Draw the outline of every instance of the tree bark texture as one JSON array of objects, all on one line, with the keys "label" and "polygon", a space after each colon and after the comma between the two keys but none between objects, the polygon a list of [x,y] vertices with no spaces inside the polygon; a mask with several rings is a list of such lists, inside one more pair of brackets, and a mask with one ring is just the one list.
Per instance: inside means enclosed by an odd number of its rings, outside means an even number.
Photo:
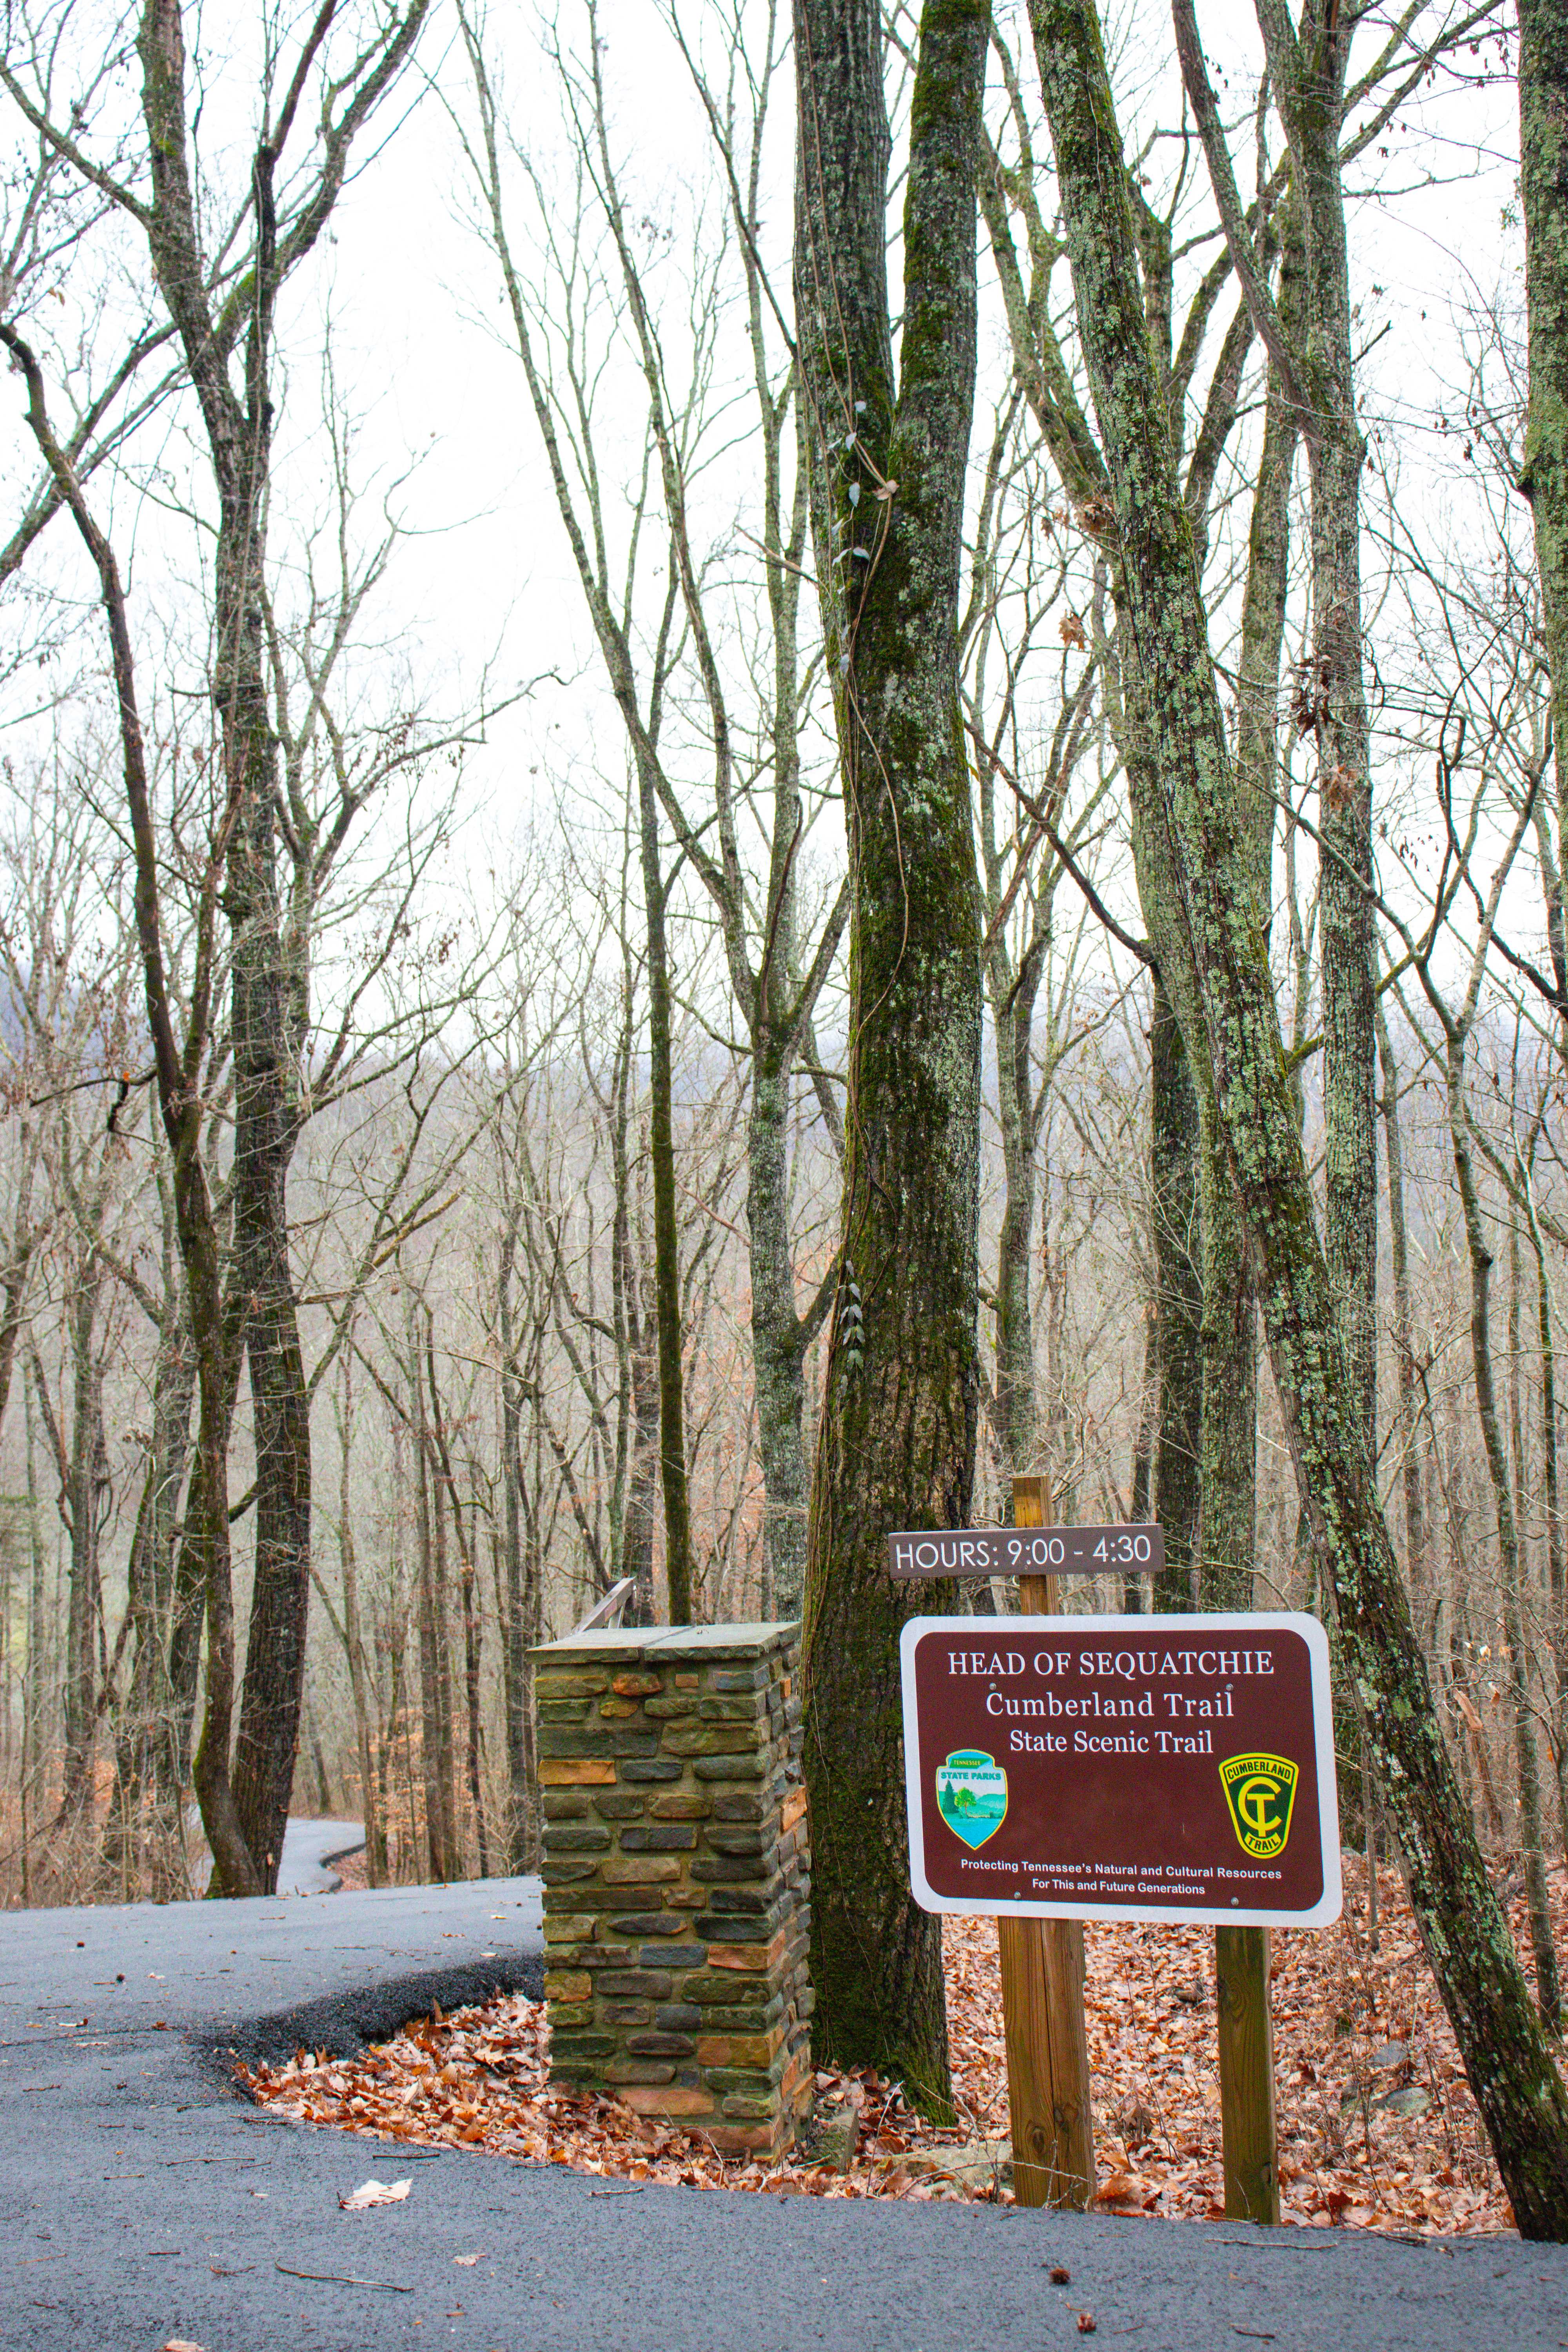
[{"label": "tree bark texture", "polygon": [[[1200,1606],[1246,1611],[1252,1606],[1257,1511],[1258,1315],[1244,1226],[1216,1103],[1205,1102],[1202,1180],[1204,1286]],[[1237,779],[1241,814],[1259,905],[1270,904],[1277,783],[1279,677],[1289,583],[1290,494],[1298,434],[1294,405],[1276,365],[1268,371],[1262,443],[1253,490],[1237,680]],[[1280,238],[1279,310],[1288,324],[1300,315],[1300,252],[1289,208]]]},{"label": "tree bark texture", "polygon": [[1553,1299],[1543,1240],[1527,1192],[1528,1230],[1535,1263],[1537,1328],[1542,1366],[1541,1436],[1542,1452],[1547,1571],[1546,1604],[1555,1682],[1551,1739],[1557,1785],[1560,1833],[1564,1848],[1568,1850],[1568,1615],[1562,1505]]},{"label": "tree bark texture", "polygon": [[1280,1406],[1311,1538],[1335,1590],[1342,1640],[1365,1708],[1373,1759],[1400,1843],[1415,1916],[1522,2232],[1531,2237],[1568,2235],[1568,2100],[1534,2009],[1440,1731],[1396,1560],[1376,1503],[1358,1398],[1346,1392],[1335,1287],[1320,1243],[1266,952],[1264,911],[1258,900],[1208,647],[1189,520],[1176,492],[1161,385],[1144,326],[1121,149],[1093,0],[1032,0],[1031,22],[1055,148],[1081,337],[1112,479],[1120,551],[1147,691],[1162,797],[1214,1055],[1219,1106],[1259,1274],[1260,1301]]},{"label": "tree bark texture", "polygon": [[975,181],[988,16],[979,0],[925,0],[919,28],[903,232],[902,341],[896,374],[887,275],[889,158],[882,16],[874,0],[797,0],[793,13],[799,120],[795,289],[801,364],[812,425],[817,571],[837,727],[853,895],[843,1253],[813,1488],[803,1670],[814,1851],[813,1969],[823,2055],[898,2073],[922,2106],[945,2111],[950,2089],[938,1922],[911,1901],[902,1795],[899,1634],[908,1614],[952,1603],[952,1585],[894,1587],[888,1575],[884,1538],[895,1527],[963,1527],[970,1515],[979,1401],[977,1232],[982,1003],[978,887],[958,685],[957,597],[975,362]]},{"label": "tree bark texture", "polygon": [[270,342],[278,279],[271,179],[276,154],[263,140],[254,163],[257,252],[241,399],[229,381],[227,341],[217,332],[204,279],[188,155],[184,31],[180,0],[147,0],[139,37],[153,194],[146,229],[162,296],[177,329],[203,416],[218,499],[212,692],[222,743],[226,801],[232,811],[225,906],[232,935],[231,1025],[235,1076],[232,1280],[245,1305],[245,1342],[253,1408],[257,1499],[252,1608],[232,1785],[235,1813],[261,1892],[274,1891],[297,1748],[310,1577],[310,1452],[309,1417],[288,1236],[286,1179],[296,1133],[297,1001],[284,962],[276,863],[277,751],[264,677],[265,509],[271,443]]},{"label": "tree bark texture", "polygon": [[1003,919],[1003,874],[982,786],[982,820],[984,912],[991,944],[984,964],[996,1049],[998,1120],[1002,1145],[1004,1181],[995,1279],[995,1391],[993,1419],[1005,1465],[1004,1507],[1011,1511],[1011,1480],[1034,1472],[1040,1438],[1033,1317],[1034,1231],[1038,1188],[1038,1142],[1047,1100],[1046,1085],[1036,1085],[1033,1049],[1036,1008],[1050,950],[1052,926],[1051,887],[1040,891],[1021,953],[1014,959]]},{"label": "tree bark texture", "polygon": [[539,1621],[542,1594],[533,1555],[524,1559],[523,1379],[518,1359],[520,1341],[514,1306],[514,1285],[521,1208],[515,1198],[509,1205],[501,1239],[498,1289],[498,1335],[500,1345],[500,1452],[503,1500],[501,1541],[504,1573],[501,1649],[508,1792],[505,1851],[513,1874],[534,1870],[538,1861],[538,1808],[530,1649],[542,1637]]},{"label": "tree bark texture", "polygon": [[137,1882],[142,1810],[150,1794],[151,1820],[145,1841],[145,1858],[156,1900],[184,1893],[180,1814],[184,1780],[178,1704],[172,1675],[175,1603],[176,1534],[189,1460],[196,1370],[181,1274],[172,1267],[164,1283],[165,1318],[160,1335],[154,1374],[151,1444],[129,1559],[127,1607],[133,1622],[133,1655],[117,1765],[115,1814],[105,1838],[109,1869],[128,1886]]},{"label": "tree bark texture", "polygon": [[647,925],[649,1018],[649,1154],[653,1210],[659,1420],[659,1464],[665,1539],[665,1565],[669,1623],[681,1626],[691,1622],[693,1572],[684,1429],[684,1391],[679,1213],[677,1209],[672,1097],[672,1048],[665,884],[662,878],[656,793],[647,761],[637,763],[640,848]]},{"label": "tree bark texture", "polygon": [[1471,1357],[1484,1448],[1493,1491],[1510,1684],[1520,1810],[1520,1839],[1537,1975],[1538,1996],[1543,2019],[1556,2031],[1560,2019],[1560,1997],[1541,1834],[1539,1773],[1521,1591],[1522,1561],[1518,1512],[1497,1393],[1490,1323],[1490,1282],[1494,1264],[1475,1177],[1466,1093],[1464,1037],[1451,1033],[1447,1050],[1447,1095],[1453,1157],[1469,1257]]},{"label": "tree bark texture", "polygon": [[1311,488],[1313,645],[1298,685],[1296,723],[1315,737],[1320,793],[1325,1139],[1325,1255],[1338,1291],[1340,1337],[1371,1460],[1375,1416],[1375,1300],[1377,1224],[1374,1014],[1377,948],[1371,898],[1371,787],[1362,621],[1359,487],[1366,450],[1356,421],[1352,306],[1341,155],[1346,68],[1353,19],[1342,20],[1337,0],[1306,0],[1296,25],[1284,0],[1255,0],[1291,168],[1292,230],[1300,234],[1300,322],[1289,321],[1270,299],[1240,205],[1226,141],[1201,50],[1192,0],[1174,0],[1174,34],[1184,81],[1200,127],[1233,263],[1276,367],[1285,378],[1306,445]]},{"label": "tree bark texture", "polygon": [[1419,1423],[1405,1188],[1400,1067],[1380,1003],[1377,1014],[1389,1219],[1402,1482],[1406,1540],[1406,1568],[1414,1607],[1426,1596],[1429,1583],[1426,1519],[1416,1440]]},{"label": "tree bark texture", "polygon": [[[87,1256],[74,1270],[69,1318],[72,1377],[72,1417],[65,1495],[70,1541],[64,1691],[64,1755],[60,1824],[65,1825],[90,1808],[97,1712],[94,1643],[100,1601],[99,1524],[100,1495],[107,1475],[102,1421],[102,1370],[95,1351],[96,1328],[103,1283],[103,1262],[89,1233]],[[101,1213],[101,1196],[88,1205],[88,1214]]]},{"label": "tree bark texture", "polygon": [[765,1564],[772,1592],[771,1612],[781,1619],[798,1616],[804,1602],[808,1506],[807,1473],[803,1433],[805,1402],[805,1329],[796,1309],[795,1257],[790,1224],[788,1127],[794,1056],[770,1030],[760,1024],[752,1045],[750,1110],[747,1129],[749,1264],[752,1297],[752,1333],[759,1446],[763,1472]]},{"label": "tree bark texture", "polygon": [[[1552,690],[1552,714],[1559,845],[1568,839],[1568,19],[1557,0],[1518,0],[1521,184],[1529,344],[1529,404],[1521,484],[1531,508]],[[1559,875],[1550,912],[1556,972],[1561,985],[1564,961],[1564,919]]]},{"label": "tree bark texture", "polygon": [[1204,1302],[1199,1202],[1200,1122],[1197,1099],[1183,1034],[1161,976],[1155,975],[1151,1027],[1151,1159],[1157,1295],[1159,1408],[1154,1475],[1154,1509],[1165,1538],[1165,1568],[1154,1580],[1154,1608],[1159,1611],[1186,1611],[1195,1606],[1199,1533]]}]

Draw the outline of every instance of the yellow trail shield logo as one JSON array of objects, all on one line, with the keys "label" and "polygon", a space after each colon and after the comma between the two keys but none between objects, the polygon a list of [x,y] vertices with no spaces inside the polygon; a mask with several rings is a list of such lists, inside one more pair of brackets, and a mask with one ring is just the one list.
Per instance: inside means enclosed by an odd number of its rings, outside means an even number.
[{"label": "yellow trail shield logo", "polygon": [[1223,1761],[1218,1768],[1231,1819],[1241,1847],[1252,1857],[1268,1861],[1283,1850],[1289,1838],[1299,1769],[1295,1762],[1268,1754],[1247,1754]]}]

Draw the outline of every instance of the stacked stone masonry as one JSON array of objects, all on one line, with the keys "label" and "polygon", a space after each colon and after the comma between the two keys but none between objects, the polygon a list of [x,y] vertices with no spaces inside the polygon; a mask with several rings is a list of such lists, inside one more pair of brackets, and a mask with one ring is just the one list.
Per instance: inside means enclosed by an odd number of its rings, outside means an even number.
[{"label": "stacked stone masonry", "polygon": [[776,2158],[791,2143],[810,2099],[809,1850],[802,1776],[797,1626],[792,1623],[594,1632],[533,1651],[543,1847],[546,1986],[553,2082],[607,2091],[634,2110],[700,2131],[720,2149]]}]

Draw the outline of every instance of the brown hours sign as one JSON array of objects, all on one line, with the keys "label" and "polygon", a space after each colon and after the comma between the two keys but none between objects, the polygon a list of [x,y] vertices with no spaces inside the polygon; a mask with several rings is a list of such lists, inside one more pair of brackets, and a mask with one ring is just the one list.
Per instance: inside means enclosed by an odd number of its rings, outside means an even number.
[{"label": "brown hours sign", "polygon": [[1326,1637],[1317,1620],[1303,1614],[1214,1614],[1182,1616],[911,1619],[901,1635],[905,1750],[912,1885],[918,1901],[931,1911],[1294,1926],[1320,1925],[1339,1916],[1342,1895]]}]

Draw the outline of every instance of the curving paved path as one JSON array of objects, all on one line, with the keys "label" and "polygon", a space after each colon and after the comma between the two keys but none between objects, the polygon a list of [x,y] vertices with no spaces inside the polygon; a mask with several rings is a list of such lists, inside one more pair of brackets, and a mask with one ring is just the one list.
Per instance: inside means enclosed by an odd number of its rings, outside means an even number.
[{"label": "curving paved path", "polygon": [[[540,1944],[538,1886],[515,1880],[294,1901],[0,1914],[0,2341],[8,2352],[154,2352],[172,2336],[225,2352],[1035,2352],[1080,2344],[1078,2313],[1093,2312],[1098,2342],[1145,2352],[1420,2348],[1422,2352],[1548,2352],[1568,2341],[1568,2250],[1485,2241],[1416,2247],[1349,2233],[1048,2216],[973,2205],[917,2205],[627,2188],[457,2151],[410,2151],[274,2121],[233,2097],[225,2073],[231,2053],[278,2054],[301,2042],[348,2049],[437,2000],[448,2008],[494,1984],[537,1989]],[[406,2204],[345,2215],[337,2197],[369,2177],[413,2179]],[[1070,2266],[1070,2284],[1049,2284],[1056,2263]]]},{"label": "curving paved path", "polygon": [[343,1882],[330,1864],[363,1848],[364,1836],[363,1822],[321,1818],[291,1818],[286,1824],[279,1874],[279,1895],[310,1895],[340,1892]]}]

